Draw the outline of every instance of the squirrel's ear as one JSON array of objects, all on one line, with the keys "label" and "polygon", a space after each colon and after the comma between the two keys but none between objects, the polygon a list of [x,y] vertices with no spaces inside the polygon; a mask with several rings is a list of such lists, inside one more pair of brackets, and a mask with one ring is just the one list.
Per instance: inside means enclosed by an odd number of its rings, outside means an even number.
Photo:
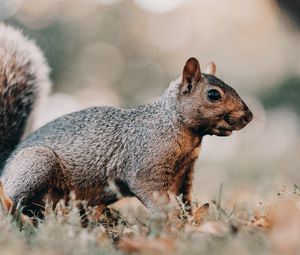
[{"label": "squirrel's ear", "polygon": [[201,73],[199,61],[195,58],[189,58],[186,63],[184,67],[182,77],[182,81],[183,91],[186,92],[190,91],[192,88],[193,84],[197,83],[200,81],[201,77]]},{"label": "squirrel's ear", "polygon": [[212,61],[210,61],[207,66],[206,71],[207,74],[215,75],[216,71],[216,64]]}]

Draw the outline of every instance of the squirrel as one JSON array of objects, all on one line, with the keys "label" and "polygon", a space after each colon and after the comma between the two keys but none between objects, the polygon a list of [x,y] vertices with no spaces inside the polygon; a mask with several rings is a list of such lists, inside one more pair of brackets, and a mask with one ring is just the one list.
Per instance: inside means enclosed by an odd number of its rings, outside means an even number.
[{"label": "squirrel", "polygon": [[[184,66],[182,75],[171,83],[164,93],[154,103],[130,108],[117,108],[105,106],[89,108],[62,116],[50,122],[28,135],[24,135],[34,116],[34,112],[42,95],[46,93],[50,87],[49,68],[43,54],[36,44],[17,30],[4,24],[0,24],[0,149],[1,177],[7,196],[11,198],[15,206],[20,200],[26,214],[39,209],[47,198],[56,203],[61,199],[67,197],[71,191],[75,193],[76,198],[87,201],[89,206],[105,206],[113,203],[120,199],[118,192],[123,196],[135,196],[150,210],[155,209],[157,205],[153,196],[154,191],[163,197],[170,193],[177,195],[181,194],[184,203],[191,206],[191,192],[195,161],[198,157],[202,138],[206,135],[229,136],[233,131],[242,129],[252,120],[253,114],[234,89],[215,76],[216,68],[214,62],[209,63],[205,73],[201,72],[199,61],[195,58],[189,58]],[[110,182],[114,182],[117,191],[111,188]]]}]

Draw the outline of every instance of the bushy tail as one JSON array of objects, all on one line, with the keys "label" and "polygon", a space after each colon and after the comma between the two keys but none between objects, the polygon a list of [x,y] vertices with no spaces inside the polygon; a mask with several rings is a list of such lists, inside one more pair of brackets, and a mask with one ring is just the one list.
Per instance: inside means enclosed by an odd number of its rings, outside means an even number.
[{"label": "bushy tail", "polygon": [[50,90],[49,72],[49,68],[42,53],[35,43],[27,38],[19,31],[0,22],[0,174],[6,160],[27,131],[29,131],[32,124],[34,111],[37,107],[38,102]]}]

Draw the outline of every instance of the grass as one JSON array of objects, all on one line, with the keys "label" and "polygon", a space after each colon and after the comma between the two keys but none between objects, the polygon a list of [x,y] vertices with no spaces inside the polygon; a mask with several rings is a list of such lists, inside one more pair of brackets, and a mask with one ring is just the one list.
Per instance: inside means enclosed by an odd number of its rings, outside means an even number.
[{"label": "grass", "polygon": [[86,227],[82,227],[81,220],[77,208],[79,202],[73,198],[67,207],[61,202],[53,212],[48,205],[45,214],[45,219],[40,221],[36,228],[27,223],[23,224],[0,209],[0,248],[1,254],[135,254],[264,254],[298,254],[300,250],[300,213],[299,209],[300,193],[298,186],[290,189],[284,188],[279,191],[275,200],[261,203],[258,208],[251,208],[238,204],[232,207],[230,203],[223,199],[223,189],[221,185],[218,196],[209,203],[204,204],[194,201],[193,208],[193,215],[189,215],[182,204],[180,197],[176,198],[171,204],[165,205],[151,214],[141,206],[129,207],[124,206],[118,211],[112,208],[106,208],[99,216],[94,208],[89,208],[87,215],[89,222]]}]

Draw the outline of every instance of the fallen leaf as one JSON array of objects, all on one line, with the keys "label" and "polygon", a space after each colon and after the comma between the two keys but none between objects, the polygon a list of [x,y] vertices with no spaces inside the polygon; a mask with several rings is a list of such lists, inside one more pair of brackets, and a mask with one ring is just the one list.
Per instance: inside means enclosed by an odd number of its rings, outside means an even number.
[{"label": "fallen leaf", "polygon": [[[0,180],[0,201],[5,213],[7,214],[11,214],[12,213],[13,205],[13,201],[7,196],[6,195],[4,189],[3,183]],[[21,213],[20,216],[20,220],[22,224],[28,224],[33,225],[33,223],[31,219],[27,216]],[[13,215],[18,218],[16,215],[19,213],[15,212],[14,211]]]},{"label": "fallen leaf", "polygon": [[176,247],[174,242],[175,241],[171,239],[166,237],[151,238],[139,237],[128,238],[130,237],[123,237],[119,242],[119,243],[118,247],[122,250],[129,253],[131,252],[135,252],[158,255],[159,254],[172,254],[176,251]]},{"label": "fallen leaf", "polygon": [[0,200],[5,212],[5,213],[9,213],[12,209],[13,203],[11,199],[6,196],[4,190],[3,184],[0,180]]},{"label": "fallen leaf", "polygon": [[209,208],[209,203],[206,203],[204,204],[200,207],[196,208],[193,214],[193,223],[198,224],[200,224],[203,220],[204,216],[208,214]]}]

